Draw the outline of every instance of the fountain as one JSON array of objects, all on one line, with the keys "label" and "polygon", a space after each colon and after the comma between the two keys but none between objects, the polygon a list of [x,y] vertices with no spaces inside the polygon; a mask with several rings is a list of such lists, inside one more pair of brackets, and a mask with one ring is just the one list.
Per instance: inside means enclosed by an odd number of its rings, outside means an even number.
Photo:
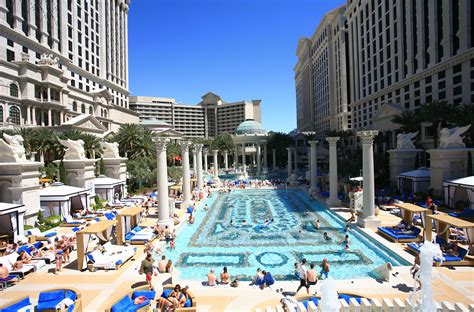
[{"label": "fountain", "polygon": [[321,298],[319,302],[319,310],[327,312],[338,312],[340,309],[340,302],[338,298],[338,295],[335,282],[332,278],[328,278],[322,282],[320,290]]},{"label": "fountain", "polygon": [[[418,272],[415,274],[414,289],[410,297],[410,300],[414,305],[418,311],[429,312],[436,312],[437,310],[433,295],[432,282],[433,260],[436,259],[442,259],[442,253],[439,245],[426,240],[420,248],[419,259],[420,257],[420,264]],[[419,281],[421,285],[421,289],[417,291],[417,281]],[[421,295],[417,294],[421,291]]]}]

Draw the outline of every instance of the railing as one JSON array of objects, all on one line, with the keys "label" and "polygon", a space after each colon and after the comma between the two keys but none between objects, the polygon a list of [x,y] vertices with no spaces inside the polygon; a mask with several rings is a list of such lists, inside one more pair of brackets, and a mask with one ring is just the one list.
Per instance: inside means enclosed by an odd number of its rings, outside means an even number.
[{"label": "railing", "polygon": [[[401,299],[397,298],[391,299],[387,298],[379,299],[373,299],[369,300],[365,298],[360,299],[360,304],[353,298],[351,298],[349,304],[343,299],[339,299],[341,306],[339,312],[411,312],[420,311],[407,299]],[[474,312],[474,302],[467,307],[461,303],[453,303],[445,301],[439,302],[435,302],[438,312]],[[317,307],[312,301],[309,301],[307,309],[302,302],[298,302],[297,312],[324,312]],[[274,307],[269,306],[264,309],[255,309],[255,312],[282,312],[286,311],[281,304]]]}]

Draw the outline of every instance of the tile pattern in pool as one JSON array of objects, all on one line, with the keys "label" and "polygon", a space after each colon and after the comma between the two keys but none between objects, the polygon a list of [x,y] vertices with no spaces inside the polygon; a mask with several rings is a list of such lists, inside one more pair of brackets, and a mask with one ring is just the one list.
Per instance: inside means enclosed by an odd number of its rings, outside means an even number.
[{"label": "tile pattern in pool", "polygon": [[[227,266],[232,276],[250,280],[258,267],[271,271],[277,280],[294,279],[293,270],[294,263],[303,257],[317,265],[326,257],[331,265],[331,277],[338,279],[347,279],[368,276],[372,270],[383,263],[390,262],[394,265],[408,265],[407,262],[353,226],[346,234],[344,220],[316,201],[311,201],[304,192],[297,190],[238,190],[227,194],[214,195],[206,201],[210,208],[208,212],[204,211],[201,206],[196,215],[196,221],[193,225],[185,224],[178,236],[175,250],[166,252],[180,272],[180,279],[203,280],[210,268],[214,268],[217,273],[221,271],[223,266]],[[350,237],[351,249],[346,251],[342,242],[347,233]],[[317,230],[311,221],[320,220],[321,228]],[[324,240],[323,232],[328,233],[332,240]],[[262,226],[265,220],[275,220],[265,227]]]}]

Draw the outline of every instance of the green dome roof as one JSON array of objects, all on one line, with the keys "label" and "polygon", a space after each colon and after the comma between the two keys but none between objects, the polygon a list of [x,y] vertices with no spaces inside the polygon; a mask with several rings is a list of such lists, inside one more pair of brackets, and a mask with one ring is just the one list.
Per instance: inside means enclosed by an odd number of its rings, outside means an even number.
[{"label": "green dome roof", "polygon": [[252,119],[251,120],[247,120],[241,123],[236,129],[236,134],[239,135],[267,135],[267,131],[264,129],[260,123]]}]

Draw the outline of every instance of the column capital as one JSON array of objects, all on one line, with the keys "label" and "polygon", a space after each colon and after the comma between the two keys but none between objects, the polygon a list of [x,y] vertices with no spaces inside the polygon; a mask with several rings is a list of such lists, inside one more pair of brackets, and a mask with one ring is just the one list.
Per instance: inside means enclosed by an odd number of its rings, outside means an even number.
[{"label": "column capital", "polygon": [[295,149],[291,147],[287,147],[286,150],[289,151],[289,152],[294,150]]},{"label": "column capital", "polygon": [[377,130],[365,130],[363,131],[359,131],[358,130],[357,135],[361,140],[363,145],[364,144],[371,144],[373,143],[373,139],[378,135],[379,131]]},{"label": "column capital", "polygon": [[338,140],[339,142],[340,137],[326,137],[326,141],[329,142],[330,145],[334,145],[337,144]]},{"label": "column capital", "polygon": [[224,155],[228,155],[228,151],[226,150],[224,150],[223,153]]},{"label": "column capital", "polygon": [[155,140],[157,151],[166,151],[166,147],[167,147],[168,140],[163,138],[158,138],[160,139],[155,139]]},{"label": "column capital", "polygon": [[189,152],[190,143],[186,141],[184,141],[179,144],[181,148],[182,153],[185,153]]},{"label": "column capital", "polygon": [[201,144],[202,151],[204,155],[207,155],[208,153],[208,149],[206,148],[202,148],[203,145]]},{"label": "column capital", "polygon": [[307,142],[309,143],[312,148],[314,144],[315,147],[316,146],[318,142],[318,140],[311,140]]},{"label": "column capital", "polygon": [[195,144],[194,147],[195,151],[198,153],[203,151],[203,144]]},{"label": "column capital", "polygon": [[219,150],[212,150],[213,154],[216,155],[218,154]]}]

